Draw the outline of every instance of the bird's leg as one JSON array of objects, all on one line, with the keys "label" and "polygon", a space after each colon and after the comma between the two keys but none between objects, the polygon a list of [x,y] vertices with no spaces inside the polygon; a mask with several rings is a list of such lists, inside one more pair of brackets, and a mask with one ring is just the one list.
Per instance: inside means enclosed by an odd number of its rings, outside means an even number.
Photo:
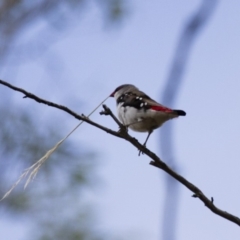
[{"label": "bird's leg", "polygon": [[[154,130],[150,130],[148,133],[147,137],[143,145],[145,148],[146,146],[146,144],[150,136],[153,131]],[[146,119],[141,119],[138,121],[134,122],[124,126],[127,128],[132,125],[135,124],[140,123],[138,122],[142,122]],[[140,150],[139,149],[139,155],[138,153],[139,156],[144,153]]]},{"label": "bird's leg", "polygon": [[[153,131],[154,130],[150,130],[148,133],[147,137],[143,145],[145,148],[146,146],[146,144],[150,136]],[[143,153],[140,149],[139,152],[139,157],[141,153],[142,155]]]},{"label": "bird's leg", "polygon": [[146,144],[150,136],[153,131],[154,130],[150,130],[148,133],[148,135],[143,145],[146,147]]}]

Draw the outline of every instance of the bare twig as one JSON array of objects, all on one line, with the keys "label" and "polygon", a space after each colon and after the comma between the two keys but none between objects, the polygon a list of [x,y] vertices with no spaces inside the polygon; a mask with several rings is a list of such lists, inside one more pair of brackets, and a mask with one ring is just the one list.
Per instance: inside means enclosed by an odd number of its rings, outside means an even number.
[{"label": "bare twig", "polygon": [[108,107],[104,104],[103,103],[103,107],[104,111],[102,111],[101,110],[100,115],[110,115],[113,119],[118,125],[120,128],[124,127],[124,126],[116,117]]},{"label": "bare twig", "polygon": [[[0,80],[0,84],[4,85],[14,90],[22,93],[28,98],[30,98],[36,101],[62,110],[68,113],[78,119],[86,122],[112,135],[117,137],[122,138],[129,142],[134,146],[152,159],[150,165],[154,166],[161,169],[167,173],[179,182],[183,184],[187,188],[194,193],[194,196],[200,199],[205,205],[209,209],[216,214],[230,221],[235,223],[240,226],[240,220],[238,217],[231,214],[218,208],[214,205],[213,200],[206,197],[202,191],[197,187],[182,176],[175,172],[154,153],[141,144],[134,138],[130,136],[127,132],[121,132],[114,131],[92,121],[86,117],[77,114],[66,107],[40,98],[33,94],[28,92],[23,89],[16,87],[4,81]],[[112,118],[114,116],[109,108],[109,114]]]},{"label": "bare twig", "polygon": [[127,127],[121,123],[108,107],[104,104],[103,105],[104,111],[102,111],[101,110],[100,115],[108,115],[112,117],[115,122],[116,122],[119,127],[119,132],[118,130],[119,134],[121,132],[123,134],[128,131]]}]

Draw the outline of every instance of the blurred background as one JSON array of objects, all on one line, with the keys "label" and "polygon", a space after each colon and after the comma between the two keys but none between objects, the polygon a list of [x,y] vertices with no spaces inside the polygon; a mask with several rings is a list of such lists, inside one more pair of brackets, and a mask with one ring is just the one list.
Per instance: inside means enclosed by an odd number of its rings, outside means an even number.
[{"label": "blurred background", "polygon": [[[134,84],[158,101],[168,106],[185,110],[188,116],[167,123],[153,133],[148,143],[149,149],[156,153],[173,168],[201,189],[218,207],[240,217],[240,194],[238,190],[240,162],[239,129],[240,115],[239,107],[240,73],[240,28],[239,1],[196,0],[170,1],[152,0],[148,1],[124,0],[66,0],[58,1],[2,0],[0,4],[0,78],[48,100],[64,105],[77,112],[87,114],[118,86],[125,83]],[[107,134],[84,123],[51,157],[43,166],[33,183],[23,190],[23,184],[17,187],[8,198],[0,203],[0,230],[2,239],[15,240],[48,240],[52,239],[73,240],[155,240],[216,239],[239,239],[239,229],[237,225],[215,215],[197,199],[191,197],[192,193],[158,169],[148,165],[150,159],[144,155],[138,158],[138,151],[127,142]],[[39,104],[1,85],[0,90],[0,191],[1,197],[8,190],[25,168],[30,166],[76,125],[78,121],[62,111]],[[99,110],[92,116],[93,120],[112,129],[119,129],[110,117],[98,115]],[[145,140],[147,134],[129,132],[141,142]],[[105,103],[115,112],[115,101],[110,99]]]}]

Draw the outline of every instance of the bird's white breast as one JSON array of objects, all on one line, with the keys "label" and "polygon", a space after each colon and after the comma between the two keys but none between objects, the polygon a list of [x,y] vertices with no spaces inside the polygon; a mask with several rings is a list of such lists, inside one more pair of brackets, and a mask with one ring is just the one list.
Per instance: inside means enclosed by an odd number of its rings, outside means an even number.
[{"label": "bird's white breast", "polygon": [[121,106],[125,103],[119,103],[117,107],[118,112],[118,116],[121,122],[126,126],[135,131],[142,132],[147,132],[151,130],[153,130],[159,127],[166,121],[174,117],[169,114],[163,112],[157,111],[150,109],[146,110],[142,109],[138,109],[130,106]]}]

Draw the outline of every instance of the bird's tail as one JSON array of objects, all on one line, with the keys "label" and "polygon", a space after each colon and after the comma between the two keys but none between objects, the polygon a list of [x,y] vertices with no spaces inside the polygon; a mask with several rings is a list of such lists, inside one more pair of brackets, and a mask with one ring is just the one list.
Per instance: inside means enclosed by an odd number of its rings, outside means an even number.
[{"label": "bird's tail", "polygon": [[185,116],[186,114],[186,112],[182,110],[173,110],[173,112],[177,114],[179,116]]}]

